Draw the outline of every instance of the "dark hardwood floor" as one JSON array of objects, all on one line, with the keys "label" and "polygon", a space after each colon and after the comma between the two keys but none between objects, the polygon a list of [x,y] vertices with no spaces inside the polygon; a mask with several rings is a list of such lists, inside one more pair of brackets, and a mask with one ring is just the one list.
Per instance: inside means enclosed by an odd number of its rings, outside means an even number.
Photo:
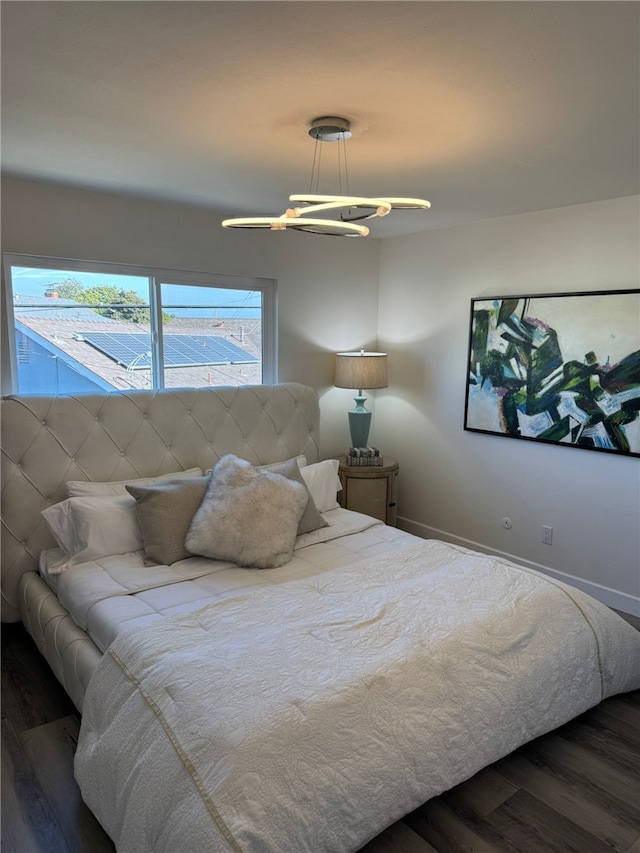
[{"label": "dark hardwood floor", "polygon": [[[364,853],[492,853],[570,853],[640,853],[640,691],[608,699],[561,728],[530,743],[455,788],[421,806],[364,847]],[[106,853],[115,848],[82,801],[73,776],[73,757],[79,726],[79,715],[21,625],[2,625],[2,851],[8,853]]]}]

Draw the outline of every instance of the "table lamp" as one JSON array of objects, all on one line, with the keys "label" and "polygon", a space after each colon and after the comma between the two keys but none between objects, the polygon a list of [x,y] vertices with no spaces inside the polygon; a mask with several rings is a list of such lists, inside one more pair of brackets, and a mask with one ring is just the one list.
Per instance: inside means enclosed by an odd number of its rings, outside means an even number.
[{"label": "table lamp", "polygon": [[357,405],[348,414],[351,437],[351,443],[353,447],[367,447],[372,412],[366,409],[365,404],[367,398],[362,394],[363,389],[374,389],[387,387],[387,354],[378,352],[367,352],[362,348],[360,352],[342,352],[336,354],[335,386],[341,388],[358,389],[358,395],[354,399]]}]

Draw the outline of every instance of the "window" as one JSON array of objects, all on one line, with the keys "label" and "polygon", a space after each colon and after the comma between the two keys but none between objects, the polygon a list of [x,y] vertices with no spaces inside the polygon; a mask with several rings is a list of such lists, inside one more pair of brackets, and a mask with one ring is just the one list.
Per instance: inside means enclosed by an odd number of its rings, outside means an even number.
[{"label": "window", "polygon": [[276,353],[275,284],[274,280],[154,269],[120,265],[6,254],[4,260],[9,328],[15,327],[11,358],[13,392],[59,394],[87,391],[110,391],[136,388],[197,387],[269,383],[276,382]]}]

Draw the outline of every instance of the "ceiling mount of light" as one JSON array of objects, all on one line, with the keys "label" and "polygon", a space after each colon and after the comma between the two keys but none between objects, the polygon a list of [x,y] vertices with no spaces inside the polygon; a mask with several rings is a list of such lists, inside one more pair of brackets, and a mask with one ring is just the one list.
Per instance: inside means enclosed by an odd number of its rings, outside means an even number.
[{"label": "ceiling mount of light", "polygon": [[[395,209],[429,209],[429,201],[414,198],[368,197],[350,195],[345,143],[352,136],[349,120],[339,117],[327,116],[314,119],[310,124],[308,133],[316,141],[312,169],[310,192],[289,195],[289,201],[303,205],[287,209],[282,215],[271,217],[243,217],[223,220],[222,225],[229,228],[265,228],[276,231],[291,229],[333,236],[366,236],[369,232],[368,226],[355,224],[361,220],[385,216]],[[319,193],[322,146],[326,142],[338,142],[338,195]],[[336,218],[323,218],[328,213],[336,213]],[[324,215],[320,218],[316,217],[319,213]],[[343,195],[343,183],[346,191]]]}]

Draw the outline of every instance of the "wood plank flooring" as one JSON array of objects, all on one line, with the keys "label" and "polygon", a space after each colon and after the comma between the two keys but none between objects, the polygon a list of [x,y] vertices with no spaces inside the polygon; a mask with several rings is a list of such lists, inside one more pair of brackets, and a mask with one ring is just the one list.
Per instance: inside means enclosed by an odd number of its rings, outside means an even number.
[{"label": "wood plank flooring", "polygon": [[[557,730],[530,743],[455,788],[421,806],[366,845],[362,853],[599,853],[640,853],[640,691],[611,698]],[[73,759],[80,723],[77,712],[21,625],[2,625],[2,851],[12,853],[113,853],[113,844],[82,801],[73,776]],[[174,853],[201,853],[187,850]]]}]

